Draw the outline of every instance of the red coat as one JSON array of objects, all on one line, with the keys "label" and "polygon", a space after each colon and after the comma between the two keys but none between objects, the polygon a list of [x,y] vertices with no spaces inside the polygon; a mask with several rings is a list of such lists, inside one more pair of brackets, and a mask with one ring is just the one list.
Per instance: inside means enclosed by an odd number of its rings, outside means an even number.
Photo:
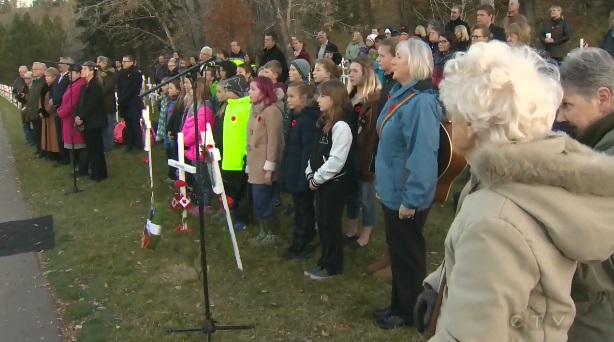
[{"label": "red coat", "polygon": [[64,144],[71,144],[71,128],[73,132],[74,144],[84,144],[85,142],[81,133],[74,124],[74,116],[76,108],[77,108],[81,91],[85,87],[86,81],[82,78],[81,78],[69,85],[62,99],[62,103],[58,110],[58,115],[62,121],[62,137]]}]

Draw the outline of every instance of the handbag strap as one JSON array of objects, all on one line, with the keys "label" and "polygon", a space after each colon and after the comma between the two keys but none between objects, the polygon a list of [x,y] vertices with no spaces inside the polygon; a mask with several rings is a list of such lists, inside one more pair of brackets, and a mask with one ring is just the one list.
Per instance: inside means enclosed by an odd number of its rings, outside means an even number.
[{"label": "handbag strap", "polygon": [[395,105],[391,105],[390,109],[388,113],[382,122],[379,128],[378,129],[378,135],[380,138],[384,127],[386,124],[402,106],[412,99],[416,94],[417,93],[413,92],[401,100],[398,104]]}]

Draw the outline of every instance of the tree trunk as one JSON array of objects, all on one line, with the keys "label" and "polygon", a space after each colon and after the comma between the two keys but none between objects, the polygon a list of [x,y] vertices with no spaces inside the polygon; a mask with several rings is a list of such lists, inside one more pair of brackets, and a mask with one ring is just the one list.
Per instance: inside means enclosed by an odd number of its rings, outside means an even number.
[{"label": "tree trunk", "polygon": [[[278,37],[277,45],[282,49],[287,57],[293,56],[293,52],[290,47],[289,41],[290,33],[289,24],[284,16],[284,11],[282,9],[280,0],[269,0],[274,13],[277,20],[277,26],[280,31]],[[288,0],[288,7],[292,6],[292,0]]]},{"label": "tree trunk", "polygon": [[520,9],[522,14],[526,16],[527,20],[527,23],[533,28],[533,32],[536,32],[535,19],[535,6],[536,8],[535,0],[525,0],[521,5]]}]

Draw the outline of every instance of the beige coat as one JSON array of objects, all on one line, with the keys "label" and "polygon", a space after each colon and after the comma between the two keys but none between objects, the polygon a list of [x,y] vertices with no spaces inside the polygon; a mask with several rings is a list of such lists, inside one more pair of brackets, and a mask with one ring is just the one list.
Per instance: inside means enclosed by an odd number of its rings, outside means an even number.
[{"label": "beige coat", "polygon": [[278,103],[265,107],[260,104],[252,106],[248,123],[247,136],[247,162],[246,171],[248,174],[248,182],[251,184],[264,184],[264,177],[267,170],[272,172],[272,181],[276,180],[278,176],[278,166],[284,148],[283,125],[283,92],[278,88]]},{"label": "beige coat", "polygon": [[[436,334],[430,341],[496,342],[515,341],[567,341],[567,333],[575,317],[575,307],[570,294],[572,280],[578,262],[597,262],[605,260],[614,252],[614,230],[611,225],[614,220],[614,159],[590,149],[566,136],[558,136],[536,142],[503,146],[486,146],[477,150],[471,158],[472,173],[480,180],[478,190],[466,196],[445,240],[445,270],[448,281]],[[439,275],[437,271],[424,280],[437,290],[439,282]]]}]

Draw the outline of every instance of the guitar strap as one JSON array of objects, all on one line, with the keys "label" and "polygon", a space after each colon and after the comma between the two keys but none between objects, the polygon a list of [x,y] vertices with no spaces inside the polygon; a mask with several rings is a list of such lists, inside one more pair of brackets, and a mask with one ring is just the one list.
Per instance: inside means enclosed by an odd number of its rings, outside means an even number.
[{"label": "guitar strap", "polygon": [[401,100],[398,104],[394,105],[391,105],[391,106],[388,113],[378,128],[378,137],[381,137],[381,134],[383,129],[386,124],[402,106],[409,102],[416,94],[417,93],[413,92]]}]

